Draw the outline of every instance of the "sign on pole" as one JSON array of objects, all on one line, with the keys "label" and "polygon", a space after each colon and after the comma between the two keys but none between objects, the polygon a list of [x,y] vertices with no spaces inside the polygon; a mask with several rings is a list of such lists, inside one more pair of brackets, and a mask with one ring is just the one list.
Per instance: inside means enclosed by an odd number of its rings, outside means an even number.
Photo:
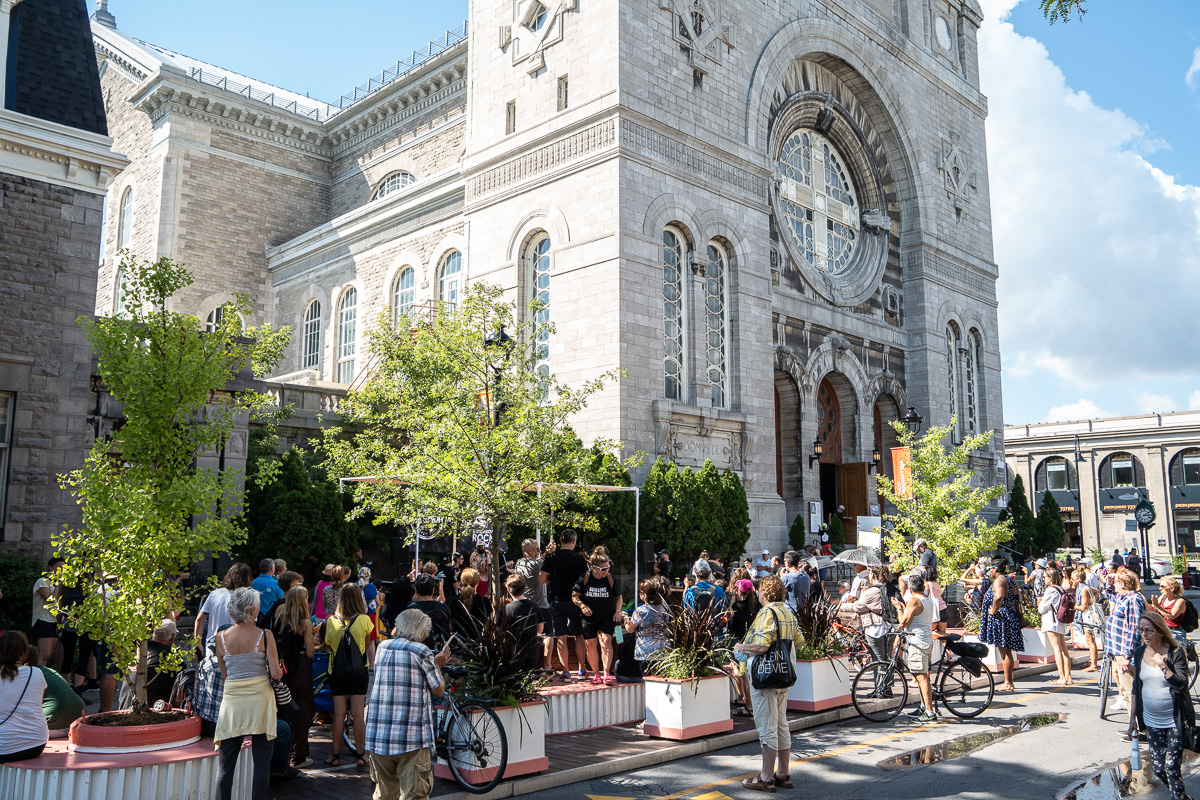
[{"label": "sign on pole", "polygon": [[913,499],[913,492],[911,470],[911,453],[908,447],[897,447],[891,449],[892,466],[896,492],[899,496]]}]

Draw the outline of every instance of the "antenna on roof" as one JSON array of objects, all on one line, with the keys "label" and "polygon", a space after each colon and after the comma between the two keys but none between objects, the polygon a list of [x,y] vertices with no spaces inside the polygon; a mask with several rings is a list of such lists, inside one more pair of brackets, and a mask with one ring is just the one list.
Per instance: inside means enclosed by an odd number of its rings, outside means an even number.
[{"label": "antenna on roof", "polygon": [[96,9],[91,18],[97,23],[116,30],[116,23],[115,16],[108,12],[108,0],[97,0],[97,4]]}]

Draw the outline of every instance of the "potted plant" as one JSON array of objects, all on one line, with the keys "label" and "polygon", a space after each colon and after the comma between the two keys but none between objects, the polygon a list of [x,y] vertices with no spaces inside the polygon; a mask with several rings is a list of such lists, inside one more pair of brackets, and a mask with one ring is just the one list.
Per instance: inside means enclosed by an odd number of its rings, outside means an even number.
[{"label": "potted plant", "polygon": [[729,704],[730,682],[722,667],[732,658],[730,652],[721,645],[716,634],[716,620],[708,608],[698,610],[688,605],[676,610],[667,626],[667,645],[649,661],[650,673],[644,679],[646,717],[644,731],[647,735],[674,740],[685,740],[731,730],[733,726]]},{"label": "potted plant", "polygon": [[805,641],[795,654],[797,681],[788,691],[788,709],[812,712],[849,705],[852,701],[848,659],[833,626],[837,618],[837,610],[824,596],[802,605],[796,615],[797,625]]},{"label": "potted plant", "polygon": [[[508,746],[508,760],[502,777],[506,779],[543,771],[548,768],[545,744],[547,721],[546,702],[537,692],[549,682],[550,674],[543,670],[528,670],[518,649],[516,638],[500,624],[498,609],[481,626],[478,640],[456,640],[451,650],[468,672],[455,691],[484,701],[491,705],[502,723]],[[440,761],[435,766],[435,775],[452,780],[449,766]]]}]

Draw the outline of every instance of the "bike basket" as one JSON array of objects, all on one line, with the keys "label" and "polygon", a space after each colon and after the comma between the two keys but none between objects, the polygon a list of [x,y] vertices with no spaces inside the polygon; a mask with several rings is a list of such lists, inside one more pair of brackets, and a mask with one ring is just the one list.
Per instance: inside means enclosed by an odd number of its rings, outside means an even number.
[{"label": "bike basket", "polygon": [[948,643],[948,649],[956,655],[963,657],[969,657],[979,659],[986,657],[988,652],[986,644],[971,642],[956,641]]},{"label": "bike basket", "polygon": [[973,676],[978,678],[982,673],[984,668],[982,662],[976,658],[968,656],[961,657],[958,663]]}]

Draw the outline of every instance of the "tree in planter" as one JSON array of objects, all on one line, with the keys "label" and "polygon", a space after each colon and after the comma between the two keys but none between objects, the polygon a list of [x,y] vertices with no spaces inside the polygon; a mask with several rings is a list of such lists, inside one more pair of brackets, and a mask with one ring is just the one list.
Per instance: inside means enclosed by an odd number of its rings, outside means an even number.
[{"label": "tree in planter", "polygon": [[1013,536],[1010,544],[1012,548],[1023,554],[1027,547],[1031,548],[1035,553],[1038,549],[1038,536],[1036,520],[1029,504],[1022,478],[1019,475],[1015,477],[1007,510],[1011,521]]},{"label": "tree in planter", "polygon": [[1038,555],[1057,551],[1062,546],[1065,535],[1065,525],[1062,518],[1060,508],[1050,491],[1046,491],[1035,521],[1037,534],[1037,542],[1034,550]]},{"label": "tree in planter", "polygon": [[[245,295],[226,305],[222,323],[214,331],[203,332],[198,318],[168,310],[170,297],[193,282],[186,269],[168,259],[138,262],[125,255],[121,267],[126,277],[121,316],[79,320],[97,354],[99,375],[112,397],[124,405],[124,422],[111,436],[96,439],[81,469],[61,477],[61,486],[75,494],[82,509],[82,526],[66,528],[52,539],[56,553],[67,560],[53,578],[67,585],[93,585],[97,575],[116,577],[116,592],[85,591],[83,601],[61,611],[78,630],[106,643],[120,672],[133,671],[133,711],[146,712],[147,642],[162,619],[182,605],[180,590],[171,577],[188,569],[198,554],[226,552],[246,536],[236,519],[243,498],[238,473],[197,468],[196,457],[224,445],[240,415],[267,413],[269,398],[233,383],[240,372],[253,364],[270,369],[270,354],[256,353],[256,343],[242,336],[237,316],[253,314],[253,304]],[[263,346],[276,349],[279,337],[268,331]]]},{"label": "tree in planter", "polygon": [[899,421],[890,423],[900,439],[900,446],[908,448],[911,455],[911,496],[897,494],[893,481],[884,475],[877,478],[881,495],[897,510],[883,518],[892,525],[885,538],[887,550],[901,569],[908,569],[915,561],[911,543],[916,538],[924,538],[936,554],[943,569],[952,569],[970,561],[1011,537],[1010,525],[1002,523],[990,525],[979,515],[983,508],[1005,492],[1003,486],[995,485],[983,488],[972,486],[974,471],[967,463],[971,453],[984,447],[991,439],[992,431],[967,437],[962,444],[948,448],[943,447],[955,423],[953,417],[949,425],[933,427],[918,439]]},{"label": "tree in planter", "polygon": [[827,530],[829,537],[829,543],[834,550],[845,547],[845,538],[844,527],[840,516],[836,513],[831,515]]},{"label": "tree in planter", "polygon": [[[513,341],[501,332],[518,330],[515,307],[502,301],[500,288],[485,283],[470,286],[452,311],[444,308],[427,321],[406,321],[398,326],[382,316],[370,336],[369,350],[377,360],[374,375],[339,405],[340,426],[327,431],[320,447],[331,477],[386,476],[386,480],[352,484],[357,514],[371,512],[379,523],[405,524],[417,517],[441,519],[447,528],[485,523],[497,530],[507,524],[533,525],[546,520],[586,484],[593,451],[583,448],[567,423],[616,373],[607,373],[574,388],[562,384],[551,374],[539,371],[543,353],[535,344],[554,329],[546,322],[532,325],[526,342]],[[530,492],[538,482],[580,486],[576,492]],[[492,536],[492,574],[498,574],[498,536]],[[614,452],[616,444],[601,439],[594,444],[601,452]],[[491,581],[497,598],[500,581]]]},{"label": "tree in planter", "polygon": [[806,542],[806,528],[803,513],[797,514],[788,532],[788,540],[790,548],[803,553]]}]

